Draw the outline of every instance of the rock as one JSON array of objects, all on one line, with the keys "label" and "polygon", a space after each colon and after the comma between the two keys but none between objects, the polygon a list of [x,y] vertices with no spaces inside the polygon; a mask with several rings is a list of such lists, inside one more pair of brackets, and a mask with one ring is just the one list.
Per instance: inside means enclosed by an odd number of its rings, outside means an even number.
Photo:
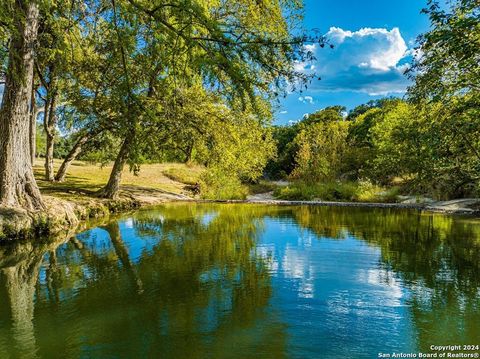
[{"label": "rock", "polygon": [[274,199],[273,195],[273,191],[271,191],[271,192],[255,194],[256,195],[250,195],[247,197],[247,201],[259,201],[272,200]]},{"label": "rock", "polygon": [[480,212],[480,199],[472,198],[465,199],[458,199],[446,201],[441,201],[433,203],[426,207],[427,210],[443,212],[448,213],[459,213],[472,214]]},{"label": "rock", "polygon": [[420,196],[397,196],[398,200],[399,198],[400,203],[407,204],[426,204],[433,203],[436,201],[431,198]]}]

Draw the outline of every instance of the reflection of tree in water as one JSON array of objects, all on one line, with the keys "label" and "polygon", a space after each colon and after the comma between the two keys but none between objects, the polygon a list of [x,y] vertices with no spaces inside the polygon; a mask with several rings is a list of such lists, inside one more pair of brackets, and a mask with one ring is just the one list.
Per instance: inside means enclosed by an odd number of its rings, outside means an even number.
[{"label": "reflection of tree in water", "polygon": [[431,344],[442,342],[469,344],[477,341],[480,336],[480,260],[480,226],[478,221],[473,221],[466,218],[456,218],[439,215],[428,215],[406,210],[399,210],[311,207],[303,207],[293,212],[297,222],[303,227],[311,230],[319,236],[342,239],[349,234],[381,248],[382,265],[385,270],[394,272],[413,293],[410,300],[412,316],[418,332],[418,343],[421,349],[427,351]]},{"label": "reflection of tree in water", "polygon": [[[381,250],[381,265],[384,270],[400,278],[412,294],[409,300],[421,350],[432,343],[445,342],[466,343],[478,338],[480,274],[478,260],[480,252],[480,226],[465,219],[454,220],[450,217],[423,215],[410,211],[370,210],[350,208],[300,207],[274,207],[230,205],[167,205],[155,211],[145,211],[136,216],[130,232],[116,222],[79,235],[57,248],[58,244],[19,244],[0,253],[0,303],[10,303],[0,307],[0,357],[19,357],[19,350],[26,356],[36,352],[41,358],[56,355],[71,357],[89,356],[94,357],[163,357],[186,358],[221,357],[245,357],[254,352],[260,357],[286,357],[286,331],[268,304],[272,290],[266,260],[255,256],[254,247],[263,227],[265,217],[294,219],[297,224],[321,237],[342,239],[351,234]],[[136,245],[153,244],[133,253],[132,243]]]},{"label": "reflection of tree in water", "polygon": [[[267,305],[271,294],[270,278],[265,265],[259,258],[253,258],[253,248],[261,226],[262,211],[218,211],[214,216],[208,207],[185,206],[178,209],[166,208],[158,213],[150,212],[139,216],[134,223],[136,234],[155,238],[154,245],[133,259],[125,242],[124,232],[115,222],[78,236],[45,257],[43,267],[48,278],[41,280],[37,286],[34,324],[39,356],[46,357],[60,353],[66,357],[92,356],[157,357],[191,358],[200,357],[245,357],[246,353],[258,352],[257,357],[285,357],[285,328],[277,321]],[[107,231],[110,242],[100,241],[95,236],[105,235]]]},{"label": "reflection of tree in water", "polygon": [[0,341],[0,357],[27,358],[32,358],[36,356],[37,349],[35,337],[34,318],[34,294],[42,259],[45,253],[57,247],[62,241],[53,240],[47,243],[42,243],[20,242],[0,247],[0,301],[2,305],[0,311],[0,336],[4,341]]},{"label": "reflection of tree in water", "polygon": [[170,353],[170,357],[245,357],[246,351],[258,353],[258,357],[284,357],[284,339],[283,328],[274,322],[266,313],[266,308],[271,292],[270,281],[266,267],[260,259],[251,256],[266,211],[253,208],[228,206],[204,206],[169,206],[157,213],[150,211],[136,217],[135,228],[139,236],[156,237],[160,242],[149,252],[143,252],[138,261],[138,269],[141,277],[160,293],[155,302],[145,303],[149,312],[157,314],[157,320],[148,322],[155,326],[161,325],[164,334],[153,327],[147,332],[156,334],[149,355],[155,356],[161,353]]}]

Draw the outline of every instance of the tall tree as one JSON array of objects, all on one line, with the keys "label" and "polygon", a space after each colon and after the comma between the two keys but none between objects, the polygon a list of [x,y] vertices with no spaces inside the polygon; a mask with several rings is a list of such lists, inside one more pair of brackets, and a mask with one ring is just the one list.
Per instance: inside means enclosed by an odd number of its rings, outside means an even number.
[{"label": "tall tree", "polygon": [[39,20],[39,7],[37,1],[25,1],[19,0],[11,3],[11,9],[12,27],[5,87],[0,112],[0,204],[8,206],[22,207],[30,209],[43,209],[43,202],[33,174],[30,151],[30,110],[32,103],[31,99],[34,65],[34,50],[38,32]]},{"label": "tall tree", "polygon": [[79,25],[84,16],[74,3],[62,1],[50,2],[45,12],[49,11],[47,16],[43,16],[38,41],[38,49],[35,60],[35,67],[41,86],[37,92],[44,104],[43,126],[46,137],[45,160],[45,180],[54,181],[54,151],[57,138],[61,109],[67,105],[66,98],[70,91],[70,83],[69,79],[73,77],[73,72],[80,72],[82,69],[75,68],[85,51],[85,41],[82,30]]},{"label": "tall tree", "polygon": [[418,55],[413,67],[409,72],[415,80],[415,84],[408,90],[413,99],[425,98],[432,100],[443,100],[470,92],[480,93],[480,8],[478,0],[457,0],[453,2],[450,9],[445,9],[435,0],[429,0],[429,7],[423,10],[430,18],[432,29],[418,38]]},{"label": "tall tree", "polygon": [[[145,109],[149,99],[161,97],[161,93],[156,92],[156,85],[166,78],[189,82],[193,74],[200,75],[206,88],[218,90],[229,101],[240,98],[244,106],[249,102],[255,103],[255,98],[259,93],[266,98],[275,96],[288,83],[303,86],[308,77],[293,70],[293,62],[309,55],[302,46],[306,38],[293,36],[292,27],[300,15],[301,3],[285,1],[258,1],[246,0],[231,2],[198,0],[194,1],[173,1],[168,4],[158,1],[121,0],[112,2],[111,16],[114,30],[118,37],[119,59],[124,71],[124,108],[128,109],[124,117],[124,139],[109,180],[101,195],[112,198],[117,195],[122,171],[126,162],[135,160],[131,156],[134,146],[142,142],[138,137],[138,128],[145,127],[142,121],[148,123],[152,118]],[[148,63],[155,64],[149,74],[144,73]],[[147,80],[142,84],[138,79],[143,77]],[[140,47],[144,56],[137,56]],[[158,60],[163,55],[163,61]],[[142,92],[147,96],[142,98]]]}]

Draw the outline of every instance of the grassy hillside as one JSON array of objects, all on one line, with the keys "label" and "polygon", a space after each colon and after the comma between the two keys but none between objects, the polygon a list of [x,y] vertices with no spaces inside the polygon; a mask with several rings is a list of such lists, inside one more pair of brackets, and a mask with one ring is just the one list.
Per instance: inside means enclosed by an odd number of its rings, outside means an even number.
[{"label": "grassy hillside", "polygon": [[[165,163],[161,164],[150,164],[142,165],[140,171],[137,176],[127,168],[124,171],[122,179],[122,188],[128,188],[133,187],[155,189],[177,193],[185,193],[184,187],[199,177],[204,168],[197,165],[188,165],[177,163]],[[44,176],[43,159],[37,159],[34,170],[38,183],[43,193],[63,197],[68,197],[75,193],[87,194],[92,193],[98,190],[107,183],[110,173],[112,165],[105,166],[103,167],[97,164],[92,164],[82,161],[75,161],[69,169],[65,182],[61,183],[50,183],[44,180]],[[55,160],[55,171],[60,165],[62,160]]]}]

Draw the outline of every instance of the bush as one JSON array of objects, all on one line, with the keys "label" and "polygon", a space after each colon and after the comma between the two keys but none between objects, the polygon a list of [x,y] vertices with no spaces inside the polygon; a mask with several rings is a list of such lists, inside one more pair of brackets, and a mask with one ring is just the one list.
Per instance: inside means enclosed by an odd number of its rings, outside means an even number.
[{"label": "bush", "polygon": [[382,187],[375,185],[368,181],[362,181],[358,182],[332,182],[309,184],[302,182],[297,182],[286,187],[278,188],[274,191],[274,196],[279,199],[288,200],[303,200],[308,201],[312,200],[335,201],[381,202],[395,202],[398,194],[398,188],[394,187],[388,190]]},{"label": "bush", "polygon": [[165,176],[175,181],[183,183],[189,185],[194,185],[199,182],[200,178],[196,172],[186,168],[170,168],[163,171],[162,172]]},{"label": "bush", "polygon": [[200,183],[201,187],[201,197],[204,199],[237,200],[242,200],[246,198],[248,194],[248,188],[242,184],[240,180],[234,176],[229,175],[217,170],[209,170],[202,174]]}]

